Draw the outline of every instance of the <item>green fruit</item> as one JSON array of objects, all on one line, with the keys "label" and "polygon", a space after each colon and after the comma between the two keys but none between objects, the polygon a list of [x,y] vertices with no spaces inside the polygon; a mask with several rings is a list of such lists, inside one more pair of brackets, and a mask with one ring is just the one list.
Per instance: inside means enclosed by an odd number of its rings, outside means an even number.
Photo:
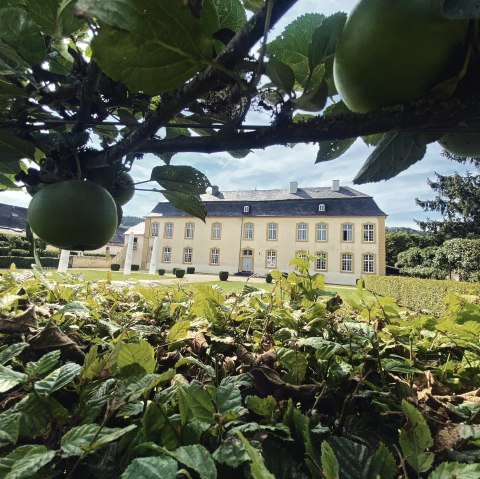
[{"label": "green fruit", "polygon": [[94,250],[103,246],[112,238],[117,226],[117,210],[115,202],[111,196],[105,189],[93,182],[78,180],[71,180],[56,183],[46,186],[34,195],[28,208],[27,217],[32,230],[39,238],[56,247],[67,250]]},{"label": "green fruit", "polygon": [[114,165],[110,165],[105,167],[88,170],[86,175],[87,179],[99,184],[105,188],[111,187],[115,182],[120,175],[121,163],[119,163]]},{"label": "green fruit", "polygon": [[118,176],[116,181],[112,187],[107,189],[114,199],[117,204],[124,205],[133,198],[135,190],[134,189],[134,181],[130,174],[123,172]]},{"label": "green fruit", "polygon": [[366,112],[378,108],[417,100],[425,96],[433,87],[457,74],[462,65],[464,57],[463,51],[468,27],[468,21],[446,20],[441,15],[441,0],[360,0],[353,9],[348,18],[338,43],[334,60],[334,78],[336,87],[346,105],[354,112]]},{"label": "green fruit", "polygon": [[454,132],[446,134],[439,139],[438,142],[446,151],[460,157],[476,158],[480,157],[480,119],[471,123],[469,126],[475,127],[475,131],[470,131],[468,126],[465,127],[465,131]]}]

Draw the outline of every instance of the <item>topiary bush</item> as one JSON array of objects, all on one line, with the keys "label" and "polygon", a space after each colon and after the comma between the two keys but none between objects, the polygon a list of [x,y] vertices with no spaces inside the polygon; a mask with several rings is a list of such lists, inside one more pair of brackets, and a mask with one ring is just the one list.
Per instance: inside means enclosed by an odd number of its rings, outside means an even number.
[{"label": "topiary bush", "polygon": [[228,271],[220,271],[219,273],[219,277],[220,281],[227,281],[229,276],[229,275]]},{"label": "topiary bush", "polygon": [[158,274],[162,276],[165,275],[165,269],[158,269]]},{"label": "topiary bush", "polygon": [[[9,268],[12,263],[14,263],[18,269],[31,269],[32,265],[36,263],[34,257],[22,257],[4,256],[0,256],[0,268]],[[54,268],[58,267],[59,258],[49,258],[39,257],[40,261],[43,267],[48,268]]]},{"label": "topiary bush", "polygon": [[121,266],[120,264],[114,263],[115,264],[111,264],[110,269],[113,271],[119,271]]},{"label": "topiary bush", "polygon": [[187,267],[186,272],[188,274],[194,274],[195,272],[195,267]]},{"label": "topiary bush", "polygon": [[131,271],[139,271],[140,267],[140,265],[136,264],[132,264],[131,267]]},{"label": "topiary bush", "polygon": [[267,273],[265,277],[266,283],[271,283],[273,282],[273,278],[271,274],[269,273]]},{"label": "topiary bush", "polygon": [[175,270],[175,274],[176,278],[183,278],[185,274],[185,270],[184,269],[176,268]]},{"label": "topiary bush", "polygon": [[11,253],[10,251],[11,256],[18,257],[26,257],[31,256],[29,253],[29,251],[25,249],[16,248],[12,248]]},{"label": "topiary bush", "polygon": [[179,269],[175,267],[175,268],[172,269],[172,274],[176,275],[175,274],[177,269]]}]

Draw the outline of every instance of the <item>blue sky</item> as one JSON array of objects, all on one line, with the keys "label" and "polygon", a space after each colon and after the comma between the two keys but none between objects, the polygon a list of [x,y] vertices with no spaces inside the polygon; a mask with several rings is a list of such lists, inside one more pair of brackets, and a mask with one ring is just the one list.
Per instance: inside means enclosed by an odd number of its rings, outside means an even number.
[{"label": "blue sky", "polygon": [[[387,226],[404,226],[415,227],[414,219],[424,219],[428,216],[415,203],[415,197],[425,199],[434,197],[434,193],[426,183],[428,177],[433,178],[435,172],[445,175],[465,171],[465,167],[444,158],[441,154],[441,148],[436,144],[429,145],[426,157],[421,161],[391,180],[378,183],[354,186],[352,180],[372,150],[358,140],[341,158],[327,163],[314,164],[318,147],[313,144],[298,144],[294,148],[280,147],[273,147],[263,150],[255,150],[244,159],[235,159],[226,153],[202,154],[179,154],[174,157],[171,164],[189,164],[199,169],[207,175],[211,182],[224,191],[233,190],[287,188],[290,181],[298,181],[300,187],[329,186],[334,178],[340,180],[341,185],[350,186],[374,197],[381,209],[388,214]],[[349,12],[354,4],[354,0],[300,0],[282,20],[272,33],[270,39],[281,32],[285,26],[298,16],[308,12],[319,12],[327,15],[339,11]],[[124,207],[124,215],[145,216],[163,197],[157,193],[137,191],[133,200]],[[149,179],[151,168],[162,162],[147,154],[144,159],[136,162],[131,173],[137,182]],[[0,202],[22,206],[28,206],[30,198],[26,193],[6,191],[1,193]]]}]

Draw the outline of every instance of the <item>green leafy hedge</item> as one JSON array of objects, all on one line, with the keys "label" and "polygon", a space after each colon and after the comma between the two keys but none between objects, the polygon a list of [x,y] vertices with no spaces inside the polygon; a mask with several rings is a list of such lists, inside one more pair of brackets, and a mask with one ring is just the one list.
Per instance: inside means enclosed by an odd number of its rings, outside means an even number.
[{"label": "green leafy hedge", "polygon": [[[24,269],[30,269],[32,264],[35,264],[35,259],[32,257],[20,257],[4,256],[0,256],[0,268],[9,268],[13,262],[17,268]],[[55,268],[58,266],[59,258],[41,257],[40,261],[43,267],[50,267]]]},{"label": "green leafy hedge", "polygon": [[365,288],[369,291],[376,294],[395,298],[398,304],[409,308],[415,311],[428,311],[432,314],[437,315],[441,314],[447,309],[443,299],[449,293],[476,295],[480,296],[480,283],[460,282],[444,280],[431,280],[427,279],[385,276],[369,276],[364,277]]}]

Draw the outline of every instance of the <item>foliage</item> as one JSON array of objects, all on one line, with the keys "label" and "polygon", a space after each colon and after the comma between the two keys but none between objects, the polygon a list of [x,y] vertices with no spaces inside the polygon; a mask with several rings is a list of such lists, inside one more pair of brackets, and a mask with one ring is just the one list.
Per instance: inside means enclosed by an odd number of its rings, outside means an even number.
[{"label": "foliage", "polygon": [[406,307],[414,311],[421,312],[427,311],[431,314],[437,316],[442,315],[448,308],[443,299],[450,293],[461,295],[465,295],[480,296],[480,283],[473,283],[443,280],[433,280],[401,277],[368,275],[364,277],[365,288],[376,295],[392,297],[401,305]]},{"label": "foliage", "polygon": [[401,274],[414,277],[438,279],[452,278],[454,274],[462,281],[479,281],[480,275],[480,240],[476,239],[463,239],[457,238],[445,241],[440,247],[433,247],[421,248],[415,247],[399,253],[396,265],[400,270]]},{"label": "foliage", "polygon": [[[464,177],[456,173],[451,176],[436,175],[436,180],[428,180],[428,184],[436,194],[435,200],[422,200],[416,199],[417,204],[427,211],[433,211],[441,214],[442,220],[427,219],[426,221],[415,221],[423,230],[433,233],[442,241],[454,238],[480,238],[480,174],[476,174],[467,173]],[[480,173],[480,161],[476,159],[469,159],[476,169]],[[466,160],[464,159],[448,155],[449,158],[462,162]]]},{"label": "foliage", "polygon": [[433,246],[436,238],[431,235],[420,234],[419,232],[395,231],[391,231],[387,230],[386,235],[386,260],[388,265],[394,265],[398,260],[398,254],[411,248],[414,247],[424,248],[428,246]]},{"label": "foliage", "polygon": [[[187,165],[171,165],[172,156],[180,152],[228,152],[236,158],[248,155],[252,149],[303,142],[319,142],[318,162],[337,158],[360,136],[369,144],[373,134],[382,134],[376,148],[357,177],[356,183],[388,179],[422,158],[427,142],[436,140],[442,133],[416,134],[416,129],[442,131],[476,115],[480,101],[475,81],[480,62],[474,33],[467,40],[466,50],[458,53],[464,67],[445,84],[435,85],[433,98],[400,108],[386,108],[363,116],[349,112],[337,94],[333,79],[333,57],[347,17],[341,11],[327,17],[319,13],[307,13],[286,26],[282,34],[269,42],[266,34],[296,1],[206,0],[202,2],[174,0],[129,0],[113,2],[48,0],[39,11],[38,2],[23,0],[17,2],[5,1],[0,4],[0,93],[2,106],[0,116],[0,187],[5,188],[25,187],[32,196],[48,184],[72,179],[96,177],[91,170],[122,164],[118,171],[129,171],[133,162],[150,152],[164,162],[152,169],[150,179],[173,206],[205,219],[205,209],[197,198],[211,183],[201,172]],[[449,18],[477,19],[476,9],[466,9],[463,0],[451,0],[442,14]],[[269,125],[249,125],[246,120],[252,110],[271,120]]]},{"label": "foliage", "polygon": [[480,386],[479,307],[452,295],[448,300],[449,312],[440,319],[412,313],[401,313],[387,297],[342,305],[338,298],[323,292],[317,279],[311,288],[300,270],[286,278],[278,271],[271,271],[276,283],[271,293],[246,284],[240,293],[227,295],[217,287],[201,285],[192,288],[113,284],[108,281],[87,283],[67,274],[63,283],[55,283],[43,274],[11,272],[0,277],[1,307],[0,388],[2,398],[0,446],[0,470],[3,477],[122,477],[279,478],[394,478],[405,473],[410,477],[462,477],[462,473],[474,475],[480,473],[478,441],[479,413],[474,390]]},{"label": "foliage", "polygon": [[[0,256],[0,268],[9,268],[13,262],[17,268],[24,269],[29,269],[36,264],[34,257],[22,256]],[[59,258],[55,257],[48,256],[44,257],[43,256],[39,258],[41,263],[43,267],[50,268],[54,267],[55,268],[58,266]]]}]

